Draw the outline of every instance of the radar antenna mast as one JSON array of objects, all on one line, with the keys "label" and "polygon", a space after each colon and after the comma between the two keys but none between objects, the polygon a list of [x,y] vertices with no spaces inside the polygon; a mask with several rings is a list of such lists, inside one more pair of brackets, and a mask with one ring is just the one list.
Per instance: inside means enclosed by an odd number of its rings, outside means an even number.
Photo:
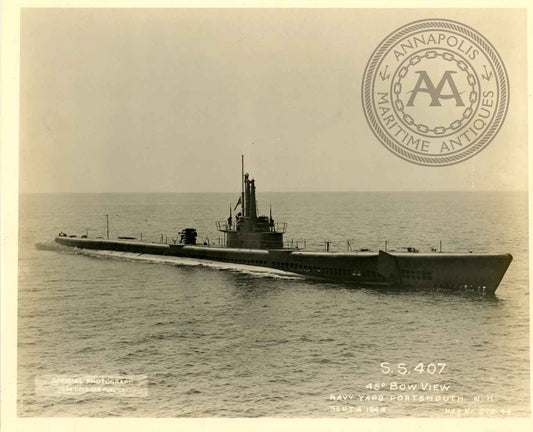
[{"label": "radar antenna mast", "polygon": [[244,160],[244,155],[241,155],[241,163],[242,179],[241,198],[241,207],[242,217],[246,216],[245,211],[245,189]]}]

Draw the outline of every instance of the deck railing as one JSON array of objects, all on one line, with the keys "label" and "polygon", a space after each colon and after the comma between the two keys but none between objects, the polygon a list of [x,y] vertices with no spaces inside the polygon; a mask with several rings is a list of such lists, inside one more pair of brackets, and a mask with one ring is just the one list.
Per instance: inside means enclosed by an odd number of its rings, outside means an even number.
[{"label": "deck railing", "polygon": [[216,221],[216,227],[218,231],[220,231],[224,232],[229,230],[229,226],[227,222],[225,221]]},{"label": "deck railing", "polygon": [[[230,229],[230,227],[227,221],[216,221],[216,227],[218,231],[225,232],[229,231],[231,229],[235,229],[235,224],[233,224]],[[285,233],[287,228],[287,223],[285,222],[276,222],[273,227],[272,232]]]}]

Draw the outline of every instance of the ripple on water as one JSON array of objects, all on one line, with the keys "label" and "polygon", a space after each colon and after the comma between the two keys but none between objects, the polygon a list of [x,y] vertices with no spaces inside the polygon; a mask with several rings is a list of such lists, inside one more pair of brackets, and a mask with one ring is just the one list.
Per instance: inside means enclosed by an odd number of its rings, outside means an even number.
[{"label": "ripple on water", "polygon": [[[137,216],[171,232],[175,220],[189,220],[201,205],[205,210],[196,220],[198,231],[208,233],[229,196],[211,196],[184,196],[116,195],[111,198],[104,196],[21,197],[18,347],[18,411],[20,416],[115,416],[340,417],[330,411],[329,394],[359,394],[370,381],[383,380],[379,364],[446,362],[448,368],[442,376],[424,376],[424,381],[449,383],[458,395],[495,394],[500,406],[509,407],[516,416],[529,415],[529,356],[527,218],[527,196],[480,194],[399,194],[294,195],[272,194],[273,205],[290,216],[295,236],[305,237],[319,245],[332,213],[336,215],[335,232],[378,250],[385,235],[401,245],[419,238],[433,247],[441,239],[454,248],[468,250],[474,242],[489,252],[502,249],[497,239],[506,239],[514,260],[495,298],[486,298],[466,293],[427,292],[357,288],[235,266],[226,268],[152,259],[50,252],[35,249],[33,243],[51,226],[72,231],[78,226],[99,226],[100,220],[83,204],[133,216],[115,221],[115,229],[125,233],[138,229]],[[113,375],[117,370],[126,375],[147,375],[150,384],[147,398],[77,397],[52,399],[35,395],[35,376],[61,374]],[[391,403],[387,416],[441,416],[439,408]],[[472,233],[488,233],[482,241]],[[450,202],[455,203],[452,216],[448,210]],[[145,215],[149,208],[159,210]]]}]

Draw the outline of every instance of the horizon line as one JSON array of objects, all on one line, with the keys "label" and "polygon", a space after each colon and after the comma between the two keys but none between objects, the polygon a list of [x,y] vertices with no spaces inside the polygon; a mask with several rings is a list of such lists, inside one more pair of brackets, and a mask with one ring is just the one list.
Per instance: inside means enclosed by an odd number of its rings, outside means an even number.
[{"label": "horizon line", "polygon": [[[284,191],[262,191],[261,194],[266,193],[434,193],[451,192],[460,193],[464,192],[468,193],[477,192],[528,192],[528,189],[482,189],[478,190],[456,189],[444,189],[440,190],[344,190],[339,190],[327,191],[329,190],[301,191],[292,190]],[[77,191],[55,191],[51,192],[41,191],[27,191],[21,192],[19,191],[18,195],[26,195],[75,194],[196,194],[226,194],[235,193],[240,194],[240,191],[110,191],[87,191],[83,192]]]}]

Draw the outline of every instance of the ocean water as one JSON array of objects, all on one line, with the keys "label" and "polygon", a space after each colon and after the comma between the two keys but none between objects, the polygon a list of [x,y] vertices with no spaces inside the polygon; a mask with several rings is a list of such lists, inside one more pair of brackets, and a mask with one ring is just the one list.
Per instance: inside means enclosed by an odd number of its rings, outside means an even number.
[{"label": "ocean water", "polygon": [[[51,240],[59,231],[92,237],[105,236],[107,213],[110,221],[110,238],[125,234],[149,241],[171,240],[184,227],[196,227],[201,241],[220,242],[214,221],[226,219],[230,202],[235,203],[238,194],[100,194],[24,195],[20,197],[18,324],[18,412],[19,416],[234,417],[372,417],[529,416],[529,326],[527,193],[457,193],[260,193],[259,208],[266,214],[271,203],[275,220],[288,222],[287,240],[313,250],[323,248],[327,239],[337,251],[366,247],[377,251],[387,240],[389,248],[413,246],[425,251],[442,243],[444,251],[509,252],[515,258],[494,297],[455,293],[372,289],[310,280],[286,273],[244,266],[106,252],[78,253],[35,249],[34,242]],[[144,377],[142,393],[131,395],[116,383],[114,394],[92,384],[93,392],[66,385],[58,394],[58,382],[95,377]],[[57,383],[43,390],[40,384],[54,376]]]}]

